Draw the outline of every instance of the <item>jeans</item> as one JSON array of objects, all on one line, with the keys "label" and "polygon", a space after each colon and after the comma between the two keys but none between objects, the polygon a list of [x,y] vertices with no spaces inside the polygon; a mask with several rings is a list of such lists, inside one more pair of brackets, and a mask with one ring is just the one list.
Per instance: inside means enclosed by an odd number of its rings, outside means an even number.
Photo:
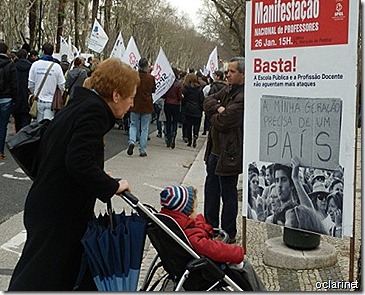
[{"label": "jeans", "polygon": [[164,107],[166,118],[165,127],[166,125],[166,133],[167,139],[170,143],[172,139],[175,136],[176,138],[178,120],[179,118],[179,113],[180,105],[169,104],[165,104]]},{"label": "jeans", "polygon": [[187,132],[187,138],[189,143],[193,142],[192,141],[192,139],[197,139],[199,134],[199,131],[201,123],[201,117],[196,117],[186,116],[186,120],[187,120],[186,124]]},{"label": "jeans", "polygon": [[131,112],[130,115],[130,119],[129,140],[129,144],[136,144],[137,138],[139,138],[140,146],[140,153],[144,153],[146,152],[148,136],[149,132],[149,126],[151,119],[151,114],[142,114]]},{"label": "jeans", "polygon": [[0,102],[0,154],[4,154],[5,141],[7,132],[7,126],[9,121],[10,115],[12,111],[13,106],[11,101],[3,103]]},{"label": "jeans", "polygon": [[55,114],[55,112],[51,109],[52,107],[52,102],[46,102],[39,99],[38,98],[37,107],[37,122],[39,122],[44,119],[47,119],[45,118],[52,120]]},{"label": "jeans", "polygon": [[210,154],[207,162],[206,169],[207,174],[206,176],[204,192],[204,215],[208,223],[209,223],[214,227],[219,227],[220,198],[222,197],[223,207],[222,205],[221,220],[221,228],[226,231],[231,238],[235,237],[237,233],[236,222],[238,211],[238,194],[237,189],[238,179],[238,175],[226,176],[219,176],[215,174],[215,171],[219,156]]}]

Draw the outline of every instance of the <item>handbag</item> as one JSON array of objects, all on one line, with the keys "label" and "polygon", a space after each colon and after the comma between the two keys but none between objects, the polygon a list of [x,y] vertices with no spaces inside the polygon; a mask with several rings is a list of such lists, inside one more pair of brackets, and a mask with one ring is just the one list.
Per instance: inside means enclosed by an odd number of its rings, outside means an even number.
[{"label": "handbag", "polygon": [[33,180],[34,180],[37,174],[39,163],[39,149],[41,140],[44,133],[51,122],[48,118],[43,120],[26,126],[21,129],[7,140],[6,145],[10,153],[21,169]]},{"label": "handbag", "polygon": [[51,110],[60,110],[64,106],[66,101],[66,97],[61,93],[61,91],[57,85],[53,99],[52,106]]},{"label": "handbag", "polygon": [[33,96],[34,97],[30,97],[30,100],[32,100],[31,106],[29,111],[29,115],[30,114],[32,118],[36,118],[37,116],[37,98]]},{"label": "handbag", "polygon": [[50,71],[54,64],[53,61],[50,66],[48,68],[42,80],[39,88],[38,89],[37,94],[31,94],[29,97],[29,101],[30,109],[29,113],[33,119],[37,117],[37,101],[40,93],[44,85],[46,79]]}]

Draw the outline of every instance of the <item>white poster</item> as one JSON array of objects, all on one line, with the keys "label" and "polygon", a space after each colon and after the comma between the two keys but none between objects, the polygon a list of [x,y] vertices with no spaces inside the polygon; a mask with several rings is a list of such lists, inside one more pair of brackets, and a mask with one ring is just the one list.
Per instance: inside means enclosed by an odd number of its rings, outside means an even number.
[{"label": "white poster", "polygon": [[67,58],[68,62],[72,62],[74,58],[80,55],[79,51],[72,43],[70,35],[68,38],[68,43],[61,35],[60,40],[60,48],[59,55],[60,59],[65,53],[67,56]]},{"label": "white poster", "polygon": [[94,23],[89,40],[88,44],[88,48],[98,53],[102,52],[106,45],[109,39],[107,35],[102,27],[99,22],[95,19]]},{"label": "white poster", "polygon": [[214,75],[213,75],[216,70],[218,70],[218,60],[217,47],[215,47],[211,53],[208,59],[208,61],[205,67],[205,72],[209,72],[211,78],[214,79]]},{"label": "white poster", "polygon": [[61,57],[64,53],[65,54],[67,55],[68,51],[68,43],[61,35],[60,40],[60,49],[59,53]]},{"label": "white poster", "polygon": [[121,32],[119,32],[118,36],[115,43],[111,53],[110,57],[114,58],[118,58],[122,60],[122,58],[126,49],[124,43]]},{"label": "white poster", "polygon": [[68,61],[70,62],[76,57],[80,55],[78,49],[72,44],[72,40],[70,36],[68,38],[68,46],[67,51]]},{"label": "white poster", "polygon": [[302,1],[303,5],[292,6],[293,0],[281,0],[280,5],[271,0],[252,0],[246,4],[245,95],[244,135],[244,196],[243,215],[255,220],[272,223],[338,237],[352,236],[353,209],[356,118],[357,54],[358,42],[358,1],[340,0],[330,0]]},{"label": "white poster", "polygon": [[151,73],[155,78],[156,85],[156,89],[155,93],[152,94],[153,100],[154,102],[166,93],[170,88],[173,84],[175,80],[175,76],[170,64],[162,48],[161,47],[155,63],[153,69]]},{"label": "white poster", "polygon": [[135,69],[138,69],[138,63],[141,57],[139,52],[135,41],[133,37],[134,36],[131,36],[126,48],[125,52],[123,56],[122,61],[128,64]]}]

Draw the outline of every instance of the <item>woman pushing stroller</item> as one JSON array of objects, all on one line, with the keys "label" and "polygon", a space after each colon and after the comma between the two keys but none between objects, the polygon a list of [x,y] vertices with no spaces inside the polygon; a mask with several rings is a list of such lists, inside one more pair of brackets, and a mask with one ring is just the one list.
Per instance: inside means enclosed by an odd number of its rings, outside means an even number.
[{"label": "woman pushing stroller", "polygon": [[229,272],[232,279],[245,291],[266,291],[265,287],[250,263],[245,257],[245,251],[243,247],[231,244],[227,244],[219,240],[214,240],[214,232],[212,226],[207,223],[203,215],[197,213],[197,190],[190,186],[181,185],[177,186],[169,186],[160,192],[160,202],[162,207],[160,212],[171,217],[177,222],[184,232],[192,246],[197,253],[206,257],[217,263],[226,263],[229,267]]}]

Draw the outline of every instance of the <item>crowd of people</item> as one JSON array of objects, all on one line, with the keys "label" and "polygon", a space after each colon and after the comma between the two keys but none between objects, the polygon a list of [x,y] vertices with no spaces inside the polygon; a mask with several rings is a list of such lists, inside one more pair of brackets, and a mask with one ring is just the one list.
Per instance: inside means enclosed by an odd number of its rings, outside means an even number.
[{"label": "crowd of people", "polygon": [[178,131],[181,128],[181,135],[184,142],[190,147],[196,148],[202,121],[204,115],[204,130],[202,135],[206,135],[210,128],[210,118],[203,108],[203,104],[207,96],[216,93],[228,84],[226,74],[229,72],[215,71],[213,75],[213,80],[209,75],[205,76],[193,69],[189,69],[187,72],[174,67],[172,69],[176,78],[168,91],[154,102],[152,98],[156,86],[153,82],[152,69],[148,64],[147,58],[141,58],[138,65],[138,71],[140,75],[141,82],[137,89],[137,93],[135,99],[135,105],[119,123],[119,128],[124,129],[129,136],[129,146],[127,152],[128,155],[133,155],[134,148],[139,142],[139,155],[142,157],[148,156],[146,151],[148,143],[149,124],[155,122],[157,126],[157,137],[162,138],[168,148],[175,148]]},{"label": "crowd of people", "polygon": [[31,105],[29,99],[31,93],[37,97],[37,111],[36,120],[40,121],[45,118],[52,119],[57,111],[52,106],[53,98],[57,87],[63,93],[67,90],[67,97],[72,99],[74,95],[74,91],[77,86],[82,86],[86,78],[94,71],[96,66],[100,61],[95,58],[89,58],[87,67],[85,59],[80,56],[75,58],[71,63],[68,62],[67,55],[62,55],[60,60],[53,57],[54,49],[53,44],[47,42],[42,45],[40,57],[36,50],[30,48],[29,44],[25,44],[18,51],[10,52],[6,43],[0,41],[0,152],[0,160],[6,157],[4,151],[7,128],[10,116],[13,116],[15,125],[15,133],[32,122],[32,118],[29,112]]},{"label": "crowd of people", "polygon": [[[106,202],[115,195],[131,188],[126,180],[119,180],[104,171],[104,136],[116,123],[116,118],[128,117],[129,146],[126,153],[132,156],[135,145],[139,144],[140,157],[146,157],[150,123],[157,107],[153,105],[152,94],[156,91],[155,79],[151,74],[148,60],[144,58],[139,59],[138,72],[115,57],[103,61],[89,60],[90,67],[86,67],[83,57],[76,57],[70,64],[64,55],[60,61],[53,59],[54,46],[47,42],[42,46],[39,59],[26,46],[14,54],[9,54],[8,48],[4,42],[0,42],[0,156],[5,159],[4,148],[5,138],[10,115],[13,114],[17,131],[31,122],[28,97],[32,94],[36,97],[37,111],[36,120],[51,119],[49,126],[43,136],[39,152],[41,156],[39,166],[40,174],[35,177],[26,199],[24,213],[24,225],[27,231],[27,237],[22,254],[16,266],[9,285],[9,291],[29,290],[72,290],[81,265],[82,251],[81,239],[93,214],[96,199]],[[242,147],[244,58],[235,58],[230,61],[226,75],[218,71],[214,73],[215,81],[210,83],[207,77],[193,70],[183,73],[174,68],[176,78],[170,89],[163,95],[158,118],[160,128],[158,135],[163,136],[167,147],[174,149],[178,130],[182,130],[182,137],[187,145],[196,148],[203,112],[209,121],[205,133],[209,131],[206,155],[207,171],[205,190],[206,198],[204,212],[208,223],[215,227],[222,227],[229,235],[228,245],[236,242],[236,218],[238,211],[237,186],[238,176],[242,171]],[[55,90],[68,93],[67,106],[59,110],[52,108]],[[96,290],[89,271],[79,285],[79,290]],[[223,201],[222,215],[219,219],[221,196]]]},{"label": "crowd of people", "polygon": [[287,166],[275,163],[264,165],[259,169],[256,163],[250,163],[248,169],[248,181],[247,185],[248,199],[248,209],[247,214],[248,218],[265,222],[284,225],[289,227],[301,229],[336,237],[342,237],[343,192],[344,185],[343,170],[340,166],[338,170],[330,171],[319,169],[300,167],[298,159],[294,158],[292,161],[292,166]]}]

